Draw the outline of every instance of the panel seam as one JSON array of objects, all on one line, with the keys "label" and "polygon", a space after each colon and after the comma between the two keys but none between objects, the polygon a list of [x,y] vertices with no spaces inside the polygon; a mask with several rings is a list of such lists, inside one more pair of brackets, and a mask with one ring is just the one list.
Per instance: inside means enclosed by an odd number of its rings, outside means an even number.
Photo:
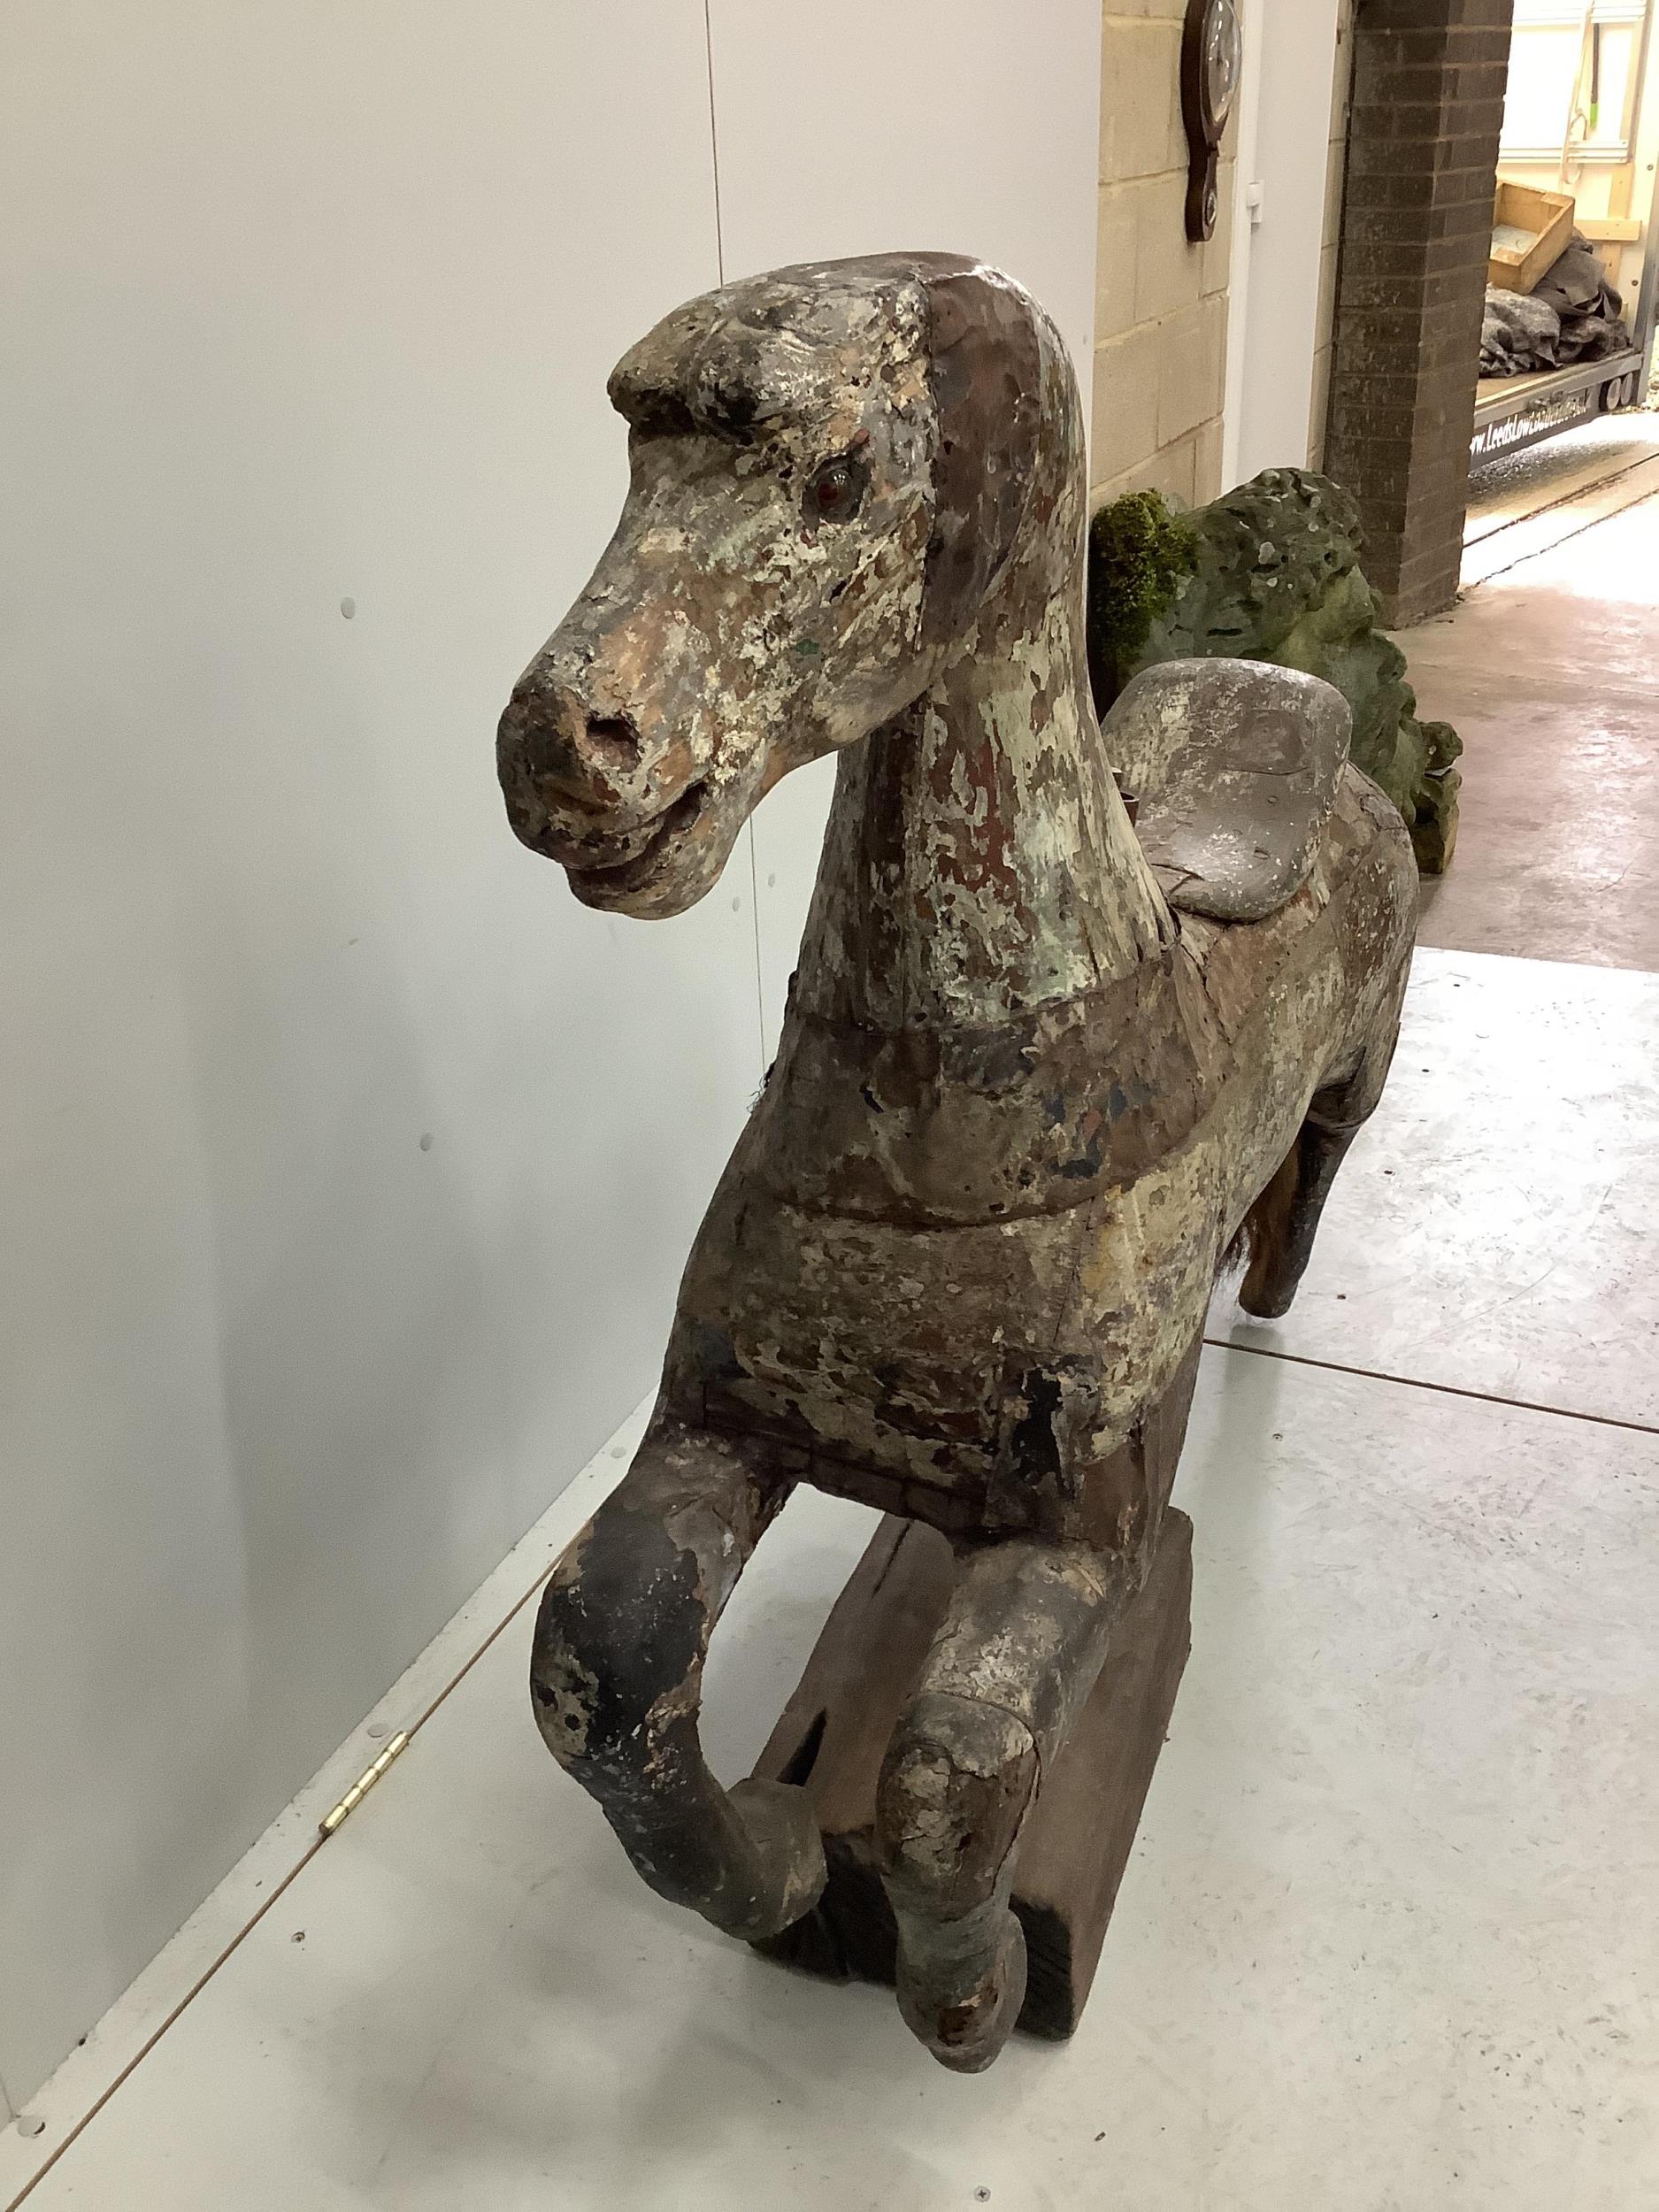
[{"label": "panel seam", "polygon": [[[227,1941],[133,2055],[66,2131],[42,2164],[4,2207],[3,2212],[16,2212],[127,2084],[185,2013],[330,1840],[326,1833],[316,1832],[310,1839],[301,1856],[277,1882],[244,1924]],[[557,1562],[549,1562],[410,1724],[407,1732],[411,1743],[506,1630],[537,1596]]]},{"label": "panel seam", "polygon": [[[751,916],[754,952],[758,1057],[757,1081],[764,1082],[768,1064],[767,1032],[761,930],[757,832],[752,817],[745,826],[749,853],[751,894]],[[713,204],[718,282],[725,284],[724,243],[718,134],[718,119],[710,0],[703,0],[706,69],[708,86]]]},{"label": "panel seam", "polygon": [[1647,1436],[1659,1436],[1659,1425],[1539,1402],[1528,1401],[1467,1386],[1401,1375],[1225,1338],[1206,1335],[1202,1340],[1207,1346],[1316,1369],[1485,1403],[1609,1427]]},{"label": "panel seam", "polygon": [[725,283],[724,250],[718,137],[718,127],[711,22],[711,0],[703,0],[706,69],[708,83],[712,180],[718,279],[721,285]]}]

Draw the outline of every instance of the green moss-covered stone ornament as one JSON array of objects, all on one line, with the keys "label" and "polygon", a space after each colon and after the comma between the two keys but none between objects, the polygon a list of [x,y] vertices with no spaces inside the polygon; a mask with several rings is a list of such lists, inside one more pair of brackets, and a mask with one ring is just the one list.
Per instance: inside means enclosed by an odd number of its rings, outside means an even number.
[{"label": "green moss-covered stone ornament", "polygon": [[1386,792],[1410,828],[1420,869],[1440,873],[1450,860],[1455,835],[1461,741],[1448,724],[1419,722],[1402,653],[1380,628],[1381,606],[1360,568],[1362,536],[1356,503],[1341,488],[1310,471],[1268,470],[1212,503],[1186,515],[1172,511],[1156,492],[1133,493],[1097,511],[1089,532],[1087,643],[1096,707],[1102,714],[1139,669],[1173,658],[1228,656],[1268,661],[1320,676],[1343,693],[1353,715],[1352,759]]},{"label": "green moss-covered stone ornament", "polygon": [[1087,636],[1092,678],[1099,689],[1097,669],[1105,673],[1112,698],[1142,664],[1153,626],[1165,616],[1178,595],[1193,575],[1198,554],[1198,534],[1184,517],[1171,511],[1156,491],[1129,494],[1096,511],[1090,526]]}]

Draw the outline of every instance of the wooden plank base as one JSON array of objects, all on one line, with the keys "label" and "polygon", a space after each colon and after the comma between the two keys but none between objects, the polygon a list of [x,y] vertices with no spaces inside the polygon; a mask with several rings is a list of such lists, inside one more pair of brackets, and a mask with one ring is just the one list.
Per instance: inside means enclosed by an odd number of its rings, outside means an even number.
[{"label": "wooden plank base", "polygon": [[[926,1525],[885,1517],[833,1612],[755,1770],[757,1778],[796,1783],[808,1790],[824,1840],[829,1878],[818,1907],[784,1932],[755,1947],[768,1956],[819,1976],[894,1982],[895,1925],[874,1863],[875,1789],[887,1745],[915,1685],[952,1584],[955,1560],[946,1538]],[[1048,2039],[1069,2037],[1079,2021],[1190,1647],[1191,1524],[1181,1512],[1168,1510],[1148,1581],[1120,1624],[1094,1691],[1045,1780],[1021,1844],[1012,1901],[1028,1940],[1028,1984],[1019,2028]]]}]

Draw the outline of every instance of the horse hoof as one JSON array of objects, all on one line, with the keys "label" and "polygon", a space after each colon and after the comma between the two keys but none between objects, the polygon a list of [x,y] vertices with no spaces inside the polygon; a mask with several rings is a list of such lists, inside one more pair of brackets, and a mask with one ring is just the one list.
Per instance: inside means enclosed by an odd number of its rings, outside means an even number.
[{"label": "horse hoof", "polygon": [[1288,1289],[1254,1293],[1240,1292],[1239,1302],[1243,1310],[1253,1318],[1266,1320],[1283,1317],[1291,1309],[1295,1294],[1294,1286]]},{"label": "horse hoof", "polygon": [[750,1887],[736,1913],[718,1921],[729,1932],[751,1942],[780,1934],[812,1909],[825,1888],[826,1870],[821,1835],[807,1793],[795,1786],[749,1778],[734,1785],[727,1798],[751,1847]]},{"label": "horse hoof", "polygon": [[902,1966],[898,2001],[907,2024],[940,2063],[954,2072],[974,2075],[989,2068],[1011,2035],[1023,2006],[1026,1988],[1027,1958],[1024,1929],[1013,1912],[1006,1910],[995,1964],[974,1989],[949,2003],[929,2001],[907,1984]]}]

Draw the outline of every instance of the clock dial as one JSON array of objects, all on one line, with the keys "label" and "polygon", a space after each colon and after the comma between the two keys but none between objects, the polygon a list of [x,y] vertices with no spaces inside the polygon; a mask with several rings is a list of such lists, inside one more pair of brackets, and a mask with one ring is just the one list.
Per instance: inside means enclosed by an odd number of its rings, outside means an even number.
[{"label": "clock dial", "polygon": [[1241,33],[1234,0],[1211,0],[1205,28],[1204,63],[1206,104],[1217,134],[1225,127],[1237,88],[1241,62]]},{"label": "clock dial", "polygon": [[1213,235],[1218,209],[1217,151],[1238,89],[1241,72],[1242,38],[1237,0],[1187,0],[1181,42],[1180,86],[1182,114],[1190,151],[1185,223],[1188,240],[1201,242]]}]

